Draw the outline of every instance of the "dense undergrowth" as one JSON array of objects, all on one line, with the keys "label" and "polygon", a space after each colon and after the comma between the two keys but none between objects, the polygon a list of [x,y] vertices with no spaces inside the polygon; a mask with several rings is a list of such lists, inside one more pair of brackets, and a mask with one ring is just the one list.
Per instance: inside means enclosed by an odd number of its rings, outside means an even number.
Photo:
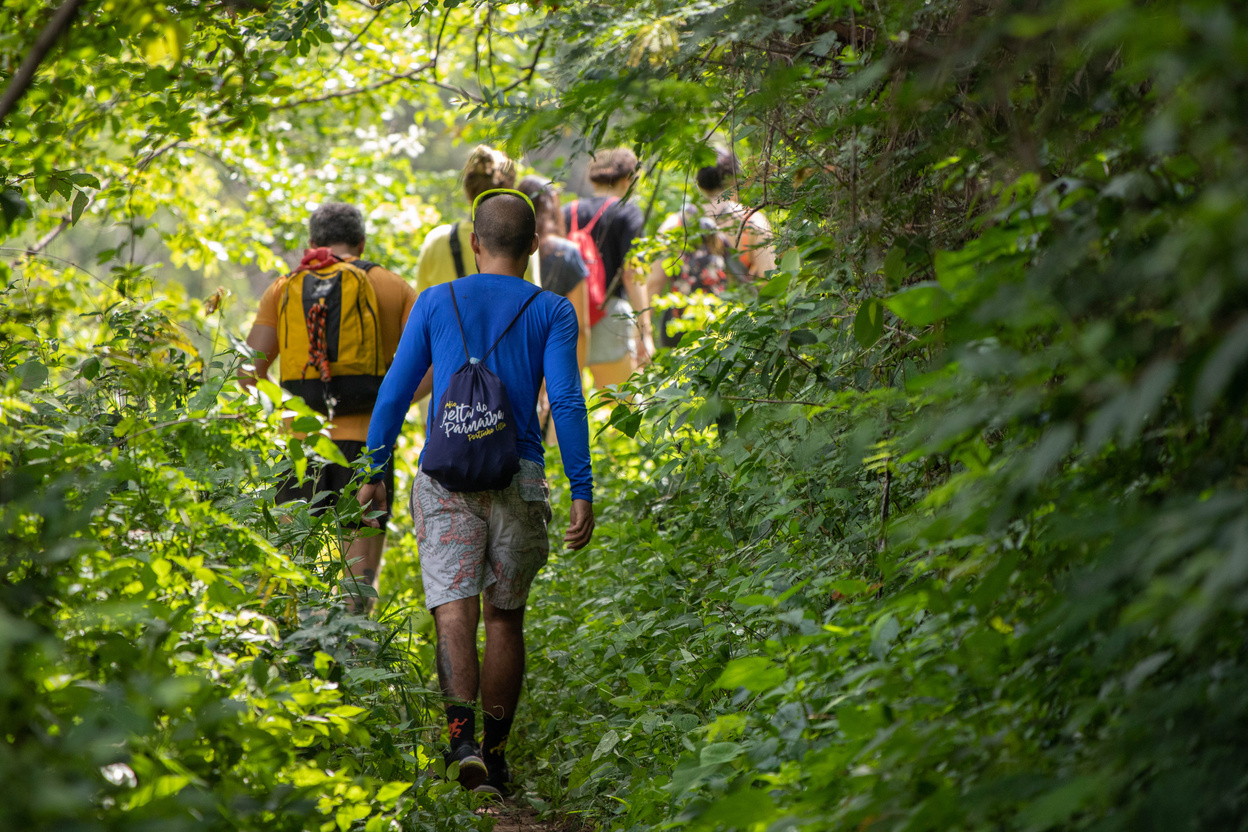
[{"label": "dense undergrowth", "polygon": [[[596,460],[601,524],[591,551],[553,557],[529,611],[530,674],[514,755],[526,801],[609,830],[1244,830],[1248,799],[1248,661],[1242,635],[1248,597],[1247,382],[1248,23],[1242,3],[1096,0],[949,0],[885,4],[788,0],[553,4],[531,32],[537,52],[527,79],[514,49],[503,80],[467,93],[475,116],[495,117],[519,147],[577,131],[587,142],[632,141],[648,156],[644,196],[653,230],[716,138],[748,158],[743,200],[769,213],[783,254],[780,272],[711,311],[686,340],[603,404]],[[169,320],[211,332],[210,319],[177,303],[99,295],[24,266],[3,297],[3,575],[0,579],[0,774],[21,799],[0,803],[0,825],[38,828],[73,819],[82,828],[465,828],[489,823],[421,771],[430,743],[425,632],[410,540],[392,549],[380,623],[348,618],[329,592],[337,578],[329,522],[275,523],[270,507],[278,411],[215,387],[230,368],[212,364],[224,344],[192,346]],[[257,146],[277,147],[264,121],[283,96],[274,76],[217,91],[208,74],[164,94],[164,110],[136,149],[215,139],[206,113],[232,107]],[[53,158],[5,158],[4,223],[20,225],[31,183],[67,203],[93,186]],[[286,5],[191,28],[187,65],[211,65],[217,26],[245,40],[263,15],[295,15]],[[315,49],[323,6],[308,6],[295,51]],[[115,183],[90,210],[122,212],[125,187]],[[301,125],[306,154],[341,125]],[[144,270],[118,261],[112,274],[129,287]],[[27,130],[20,146],[72,152]],[[256,53],[237,48],[228,59],[246,70]]]},{"label": "dense undergrowth", "polygon": [[[696,164],[708,99],[763,156],[752,165],[747,202],[783,212],[784,267],[755,294],[746,292],[628,388],[610,421],[639,441],[640,454],[598,460],[610,497],[595,559],[571,561],[548,577],[535,621],[543,646],[531,683],[546,720],[530,729],[548,799],[620,830],[1244,829],[1248,764],[1238,739],[1248,721],[1248,660],[1242,635],[1248,592],[1245,403],[1248,314],[1245,27],[1242,6],[1226,3],[1093,3],[1065,2],[843,6],[785,2],[720,4],[662,19],[637,5],[625,31],[589,28],[566,48],[564,107],[534,116],[592,125],[604,111],[637,112],[622,129]],[[662,89],[662,106],[634,106]],[[633,36],[646,50],[618,49]]]},{"label": "dense undergrowth", "polygon": [[[406,611],[371,621],[351,614],[333,590],[343,572],[334,517],[311,518],[303,508],[282,523],[271,504],[281,451],[296,460],[334,452],[325,439],[285,440],[278,429],[285,409],[271,384],[253,402],[231,380],[238,355],[212,348],[215,319],[176,297],[134,300],[88,284],[11,279],[4,290],[0,464],[0,773],[9,796],[0,807],[0,827],[7,829],[470,829],[484,824],[467,799],[434,775],[437,716]],[[300,404],[290,414],[314,429],[320,421]]]}]

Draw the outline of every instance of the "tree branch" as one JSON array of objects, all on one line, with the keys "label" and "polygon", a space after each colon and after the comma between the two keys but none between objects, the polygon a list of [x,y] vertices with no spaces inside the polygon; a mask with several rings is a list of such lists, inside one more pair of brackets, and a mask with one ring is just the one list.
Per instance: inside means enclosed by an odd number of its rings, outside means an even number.
[{"label": "tree branch", "polygon": [[409,80],[421,73],[436,68],[436,56],[434,60],[421,65],[405,73],[396,74],[386,79],[361,87],[337,91],[310,98],[270,106],[270,112],[280,111],[342,98],[374,91],[404,80]]},{"label": "tree branch", "polygon": [[533,58],[529,65],[525,68],[527,71],[523,77],[515,81],[496,93],[495,96],[502,96],[519,86],[532,80],[539,62],[541,54],[547,39],[548,31],[544,31],[536,47]]},{"label": "tree branch", "polygon": [[[24,251],[25,256],[35,256],[40,254],[72,224],[72,216],[67,214],[62,216],[60,221],[57,225]],[[103,183],[93,196],[89,196],[87,205],[84,209],[84,213],[95,202],[99,195],[111,186],[113,180],[108,180]]]},{"label": "tree branch", "polygon": [[83,0],[65,0],[42,31],[21,65],[13,76],[0,99],[0,125],[26,92],[33,81],[39,66],[55,44],[69,27]]},{"label": "tree branch", "polygon": [[796,404],[809,406],[828,407],[827,403],[816,402],[804,400],[791,400],[724,395],[720,395],[720,398],[725,400],[738,401],[784,405]]},{"label": "tree branch", "polygon": [[384,10],[384,7],[375,9],[374,14],[362,28],[359,32],[354,34],[351,38],[342,48],[339,52],[338,58],[325,74],[332,72],[338,68],[342,63],[351,47],[355,45],[378,19]]}]

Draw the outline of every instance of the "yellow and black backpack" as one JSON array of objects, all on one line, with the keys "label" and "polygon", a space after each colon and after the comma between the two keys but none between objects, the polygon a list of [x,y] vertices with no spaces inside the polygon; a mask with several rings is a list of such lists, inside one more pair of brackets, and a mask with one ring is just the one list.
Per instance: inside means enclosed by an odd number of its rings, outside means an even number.
[{"label": "yellow and black backpack", "polygon": [[377,264],[362,260],[330,262],[317,268],[297,270],[286,278],[280,294],[278,326],[282,387],[299,396],[311,407],[321,413],[344,415],[371,411],[386,370],[382,348],[376,291],[366,274]]}]

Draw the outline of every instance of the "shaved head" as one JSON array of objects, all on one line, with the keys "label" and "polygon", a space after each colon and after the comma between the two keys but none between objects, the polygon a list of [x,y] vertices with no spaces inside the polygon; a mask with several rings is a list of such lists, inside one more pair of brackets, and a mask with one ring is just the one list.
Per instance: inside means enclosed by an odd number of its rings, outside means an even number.
[{"label": "shaved head", "polygon": [[518,260],[528,256],[536,233],[536,220],[532,209],[522,198],[509,194],[498,194],[487,197],[477,205],[473,229],[482,248],[493,255]]}]

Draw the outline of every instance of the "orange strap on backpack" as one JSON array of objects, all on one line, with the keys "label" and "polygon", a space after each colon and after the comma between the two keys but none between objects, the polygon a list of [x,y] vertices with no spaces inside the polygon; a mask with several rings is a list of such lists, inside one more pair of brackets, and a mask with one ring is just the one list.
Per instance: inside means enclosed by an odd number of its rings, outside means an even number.
[{"label": "orange strap on backpack", "polygon": [[[310,367],[318,371],[321,382],[327,382],[331,380],[327,340],[327,310],[323,297],[319,302],[312,305],[306,314],[306,323],[309,339],[308,359],[303,368],[301,375]],[[301,271],[313,270],[339,262],[340,258],[334,255],[328,247],[306,249],[299,266],[291,276]]]}]

